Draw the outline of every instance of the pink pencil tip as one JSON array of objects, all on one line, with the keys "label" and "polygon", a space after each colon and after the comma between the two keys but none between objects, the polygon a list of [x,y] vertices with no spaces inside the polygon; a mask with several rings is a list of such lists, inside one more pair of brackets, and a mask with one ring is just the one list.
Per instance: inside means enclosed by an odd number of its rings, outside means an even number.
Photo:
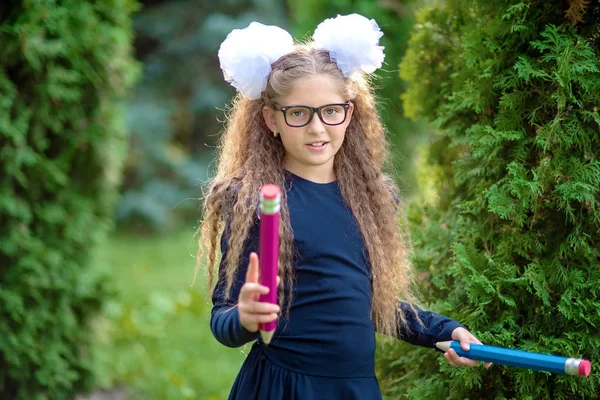
[{"label": "pink pencil tip", "polygon": [[591,364],[589,360],[583,360],[579,363],[578,370],[578,374],[581,376],[589,376],[591,371]]}]

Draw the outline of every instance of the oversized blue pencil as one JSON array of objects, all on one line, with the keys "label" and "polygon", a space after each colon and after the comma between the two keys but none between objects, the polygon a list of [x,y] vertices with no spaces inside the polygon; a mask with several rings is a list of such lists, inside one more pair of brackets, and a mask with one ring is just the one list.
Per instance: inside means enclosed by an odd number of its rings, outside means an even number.
[{"label": "oversized blue pencil", "polygon": [[466,351],[462,349],[458,341],[436,342],[436,347],[445,352],[450,348],[454,349],[459,356],[475,360],[482,361],[523,368],[545,371],[558,374],[589,376],[591,369],[591,364],[589,360],[564,357],[510,349],[480,344],[470,343],[470,350]]}]

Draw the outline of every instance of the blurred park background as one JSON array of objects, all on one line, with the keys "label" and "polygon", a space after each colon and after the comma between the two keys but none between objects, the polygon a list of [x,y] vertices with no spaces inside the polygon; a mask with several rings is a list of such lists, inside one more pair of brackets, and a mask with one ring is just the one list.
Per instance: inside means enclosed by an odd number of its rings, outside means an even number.
[{"label": "blurred park background", "polygon": [[[600,164],[599,157],[600,99],[600,6],[597,1],[323,0],[23,0],[0,4],[0,399],[68,399],[102,393],[115,399],[224,399],[249,348],[229,349],[217,343],[209,329],[211,303],[203,277],[192,286],[203,185],[214,171],[214,158],[226,108],[235,90],[225,83],[215,54],[229,32],[255,21],[285,27],[298,41],[308,36],[323,19],[355,12],[376,20],[384,33],[385,63],[376,80],[381,112],[394,153],[388,171],[401,186],[415,249],[413,256],[429,306],[464,323],[486,343],[528,350],[600,360]],[[487,398],[492,399],[600,399],[600,375],[597,368],[587,380],[506,368],[451,370],[435,352],[380,339],[376,368],[385,397],[391,399]]]}]

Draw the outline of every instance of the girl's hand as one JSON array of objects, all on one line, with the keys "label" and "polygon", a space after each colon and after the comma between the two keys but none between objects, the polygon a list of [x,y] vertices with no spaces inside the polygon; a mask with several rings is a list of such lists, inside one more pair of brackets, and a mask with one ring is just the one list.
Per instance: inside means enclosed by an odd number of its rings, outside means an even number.
[{"label": "girl's hand", "polygon": [[[451,338],[454,340],[459,341],[462,349],[466,351],[470,350],[470,343],[483,344],[465,328],[459,327],[452,332]],[[464,357],[460,357],[451,347],[447,352],[444,353],[444,357],[451,366],[456,367],[466,366],[471,367],[479,366],[479,361],[469,359]],[[487,361],[484,365],[486,369],[490,367],[492,363]]]},{"label": "girl's hand", "polygon": [[[242,326],[250,332],[254,332],[258,331],[259,323],[267,323],[277,319],[280,307],[277,305],[266,302],[260,302],[259,298],[261,294],[268,294],[269,288],[258,283],[259,279],[259,263],[257,253],[251,253],[245,283],[241,289],[238,301],[239,318]],[[277,283],[279,286],[279,277],[277,277]]]}]

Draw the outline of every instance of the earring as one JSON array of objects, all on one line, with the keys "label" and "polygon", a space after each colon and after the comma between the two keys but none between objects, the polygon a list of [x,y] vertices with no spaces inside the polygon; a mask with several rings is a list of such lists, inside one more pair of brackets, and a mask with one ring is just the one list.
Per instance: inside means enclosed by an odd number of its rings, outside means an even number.
[{"label": "earring", "polygon": [[278,136],[278,133],[274,128],[273,132],[273,136],[276,137]]}]

